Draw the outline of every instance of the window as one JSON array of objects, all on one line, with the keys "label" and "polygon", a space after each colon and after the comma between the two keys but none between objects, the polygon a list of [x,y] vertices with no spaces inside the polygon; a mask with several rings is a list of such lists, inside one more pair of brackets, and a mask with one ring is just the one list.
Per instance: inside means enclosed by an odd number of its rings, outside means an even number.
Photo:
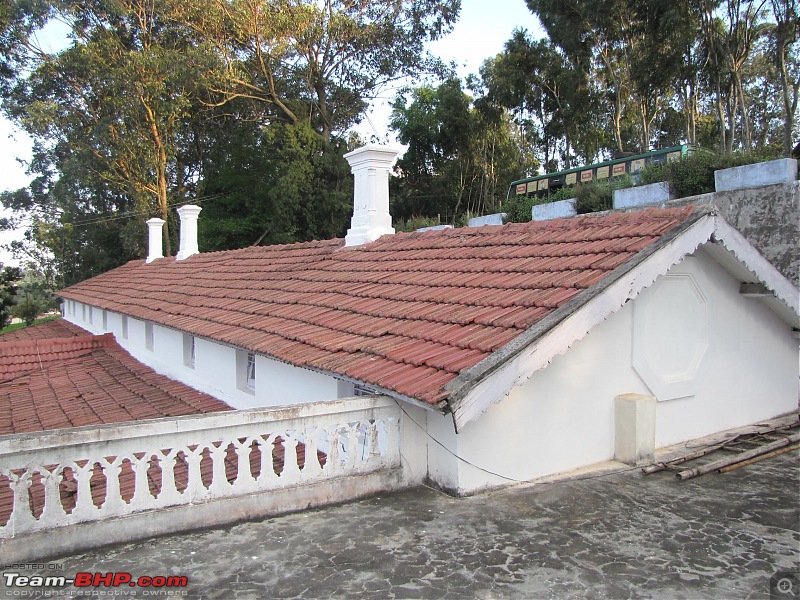
[{"label": "window", "polygon": [[195,337],[192,335],[184,333],[183,336],[183,361],[185,366],[192,369],[195,369]]},{"label": "window", "polygon": [[145,322],[145,346],[148,351],[153,351],[154,347],[153,324],[150,322]]},{"label": "window", "polygon": [[108,312],[105,308],[102,311],[102,323],[103,331],[106,332],[108,331]]},{"label": "window", "polygon": [[254,353],[248,353],[247,356],[246,379],[246,387],[251,390],[255,390],[256,376],[256,370],[255,357]]},{"label": "window", "polygon": [[121,327],[122,331],[121,332],[123,339],[128,339],[128,318],[126,315],[122,315],[121,318]]},{"label": "window", "polygon": [[243,350],[236,350],[236,385],[239,390],[251,394],[255,394],[256,382],[256,358],[254,353]]},{"label": "window", "polygon": [[82,304],[82,319],[85,323],[86,319],[86,305],[84,304]]},{"label": "window", "polygon": [[88,308],[88,320],[89,324],[92,324],[93,322],[93,309],[90,305]]}]

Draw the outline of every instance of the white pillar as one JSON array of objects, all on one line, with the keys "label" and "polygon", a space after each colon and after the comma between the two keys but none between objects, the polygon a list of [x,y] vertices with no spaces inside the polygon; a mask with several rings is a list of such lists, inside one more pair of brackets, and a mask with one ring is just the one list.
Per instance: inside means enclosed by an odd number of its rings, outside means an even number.
[{"label": "white pillar", "polygon": [[655,458],[656,397],[637,394],[626,394],[615,397],[615,460],[636,466],[653,463]]},{"label": "white pillar", "polygon": [[202,209],[198,206],[194,205],[186,205],[177,209],[180,219],[180,232],[179,251],[176,257],[177,260],[182,260],[187,258],[194,254],[199,253],[198,245],[197,226],[198,215]]},{"label": "white pillar", "polygon": [[156,259],[163,258],[163,226],[165,222],[163,219],[157,218],[151,218],[146,222],[148,227],[148,255],[146,259],[146,263],[149,263]]},{"label": "white pillar", "polygon": [[378,145],[368,145],[345,155],[355,179],[354,184],[354,209],[350,227],[345,238],[345,246],[355,246],[371,242],[386,234],[392,234],[396,231],[392,226],[389,210],[389,197],[388,174],[398,156],[398,150]]}]

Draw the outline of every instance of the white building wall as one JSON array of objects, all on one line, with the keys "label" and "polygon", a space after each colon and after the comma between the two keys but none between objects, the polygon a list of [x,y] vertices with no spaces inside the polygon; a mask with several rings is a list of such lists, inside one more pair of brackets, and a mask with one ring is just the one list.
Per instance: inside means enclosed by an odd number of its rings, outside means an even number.
[{"label": "white building wall", "polygon": [[614,451],[614,396],[626,392],[648,393],[645,384],[630,366],[631,347],[632,307],[629,303],[566,352],[555,358],[547,368],[537,373],[524,385],[515,387],[502,402],[490,406],[486,413],[466,426],[458,436],[458,450],[460,455],[476,467],[463,462],[459,464],[459,493],[472,493],[483,488],[506,485],[572,469],[612,458]]},{"label": "white building wall", "polygon": [[259,406],[277,406],[319,401],[325,399],[334,399],[338,397],[338,383],[336,379],[316,372],[273,360],[262,356],[257,356],[256,366]]},{"label": "white building wall", "polygon": [[[464,428],[453,443],[442,426],[435,433],[464,460],[455,462],[455,475],[441,459],[429,472],[434,480],[463,494],[561,472],[614,458],[614,397],[628,392],[657,396],[632,365],[634,312],[647,313],[652,297],[645,292],[612,315],[526,383],[512,389],[508,396]],[[695,392],[692,396],[658,401],[656,417],[656,446],[661,447],[755,422],[798,409],[798,343],[789,326],[759,300],[739,295],[739,282],[701,251],[672,269],[669,274],[691,274],[708,301],[707,320],[708,351],[698,372]],[[680,312],[660,316],[673,321],[675,334],[681,336]]]},{"label": "white building wall", "polygon": [[451,415],[443,415],[430,411],[426,411],[427,432],[430,437],[427,441],[428,461],[428,476],[431,481],[440,487],[448,491],[459,492],[459,451],[461,443],[461,436],[456,434]]},{"label": "white building wall", "polygon": [[[798,406],[798,341],[787,324],[781,320],[758,298],[746,297],[739,293],[740,282],[718,266],[710,257],[700,252],[695,258],[676,266],[670,273],[691,273],[700,284],[708,302],[709,349],[697,385],[696,395],[657,403],[656,424],[656,446],[661,447],[762,420],[795,410]],[[649,301],[646,291],[640,300]]]},{"label": "white building wall", "polygon": [[[184,350],[184,333],[171,328],[153,324],[153,350],[148,350],[146,343],[146,322],[127,316],[127,337],[123,336],[123,315],[108,310],[106,320],[108,331],[113,333],[117,342],[138,360],[160,373],[213,396],[238,409],[269,406],[279,406],[336,399],[340,397],[337,379],[306,369],[300,368],[256,354],[256,385],[253,391],[244,386],[238,372],[242,367],[241,361],[237,361],[237,352],[246,352],[205,338],[195,337],[195,367],[186,364]],[[95,334],[104,334],[102,310],[75,301],[74,313],[68,307],[64,318]]]},{"label": "white building wall", "polygon": [[418,484],[428,479],[428,458],[429,452],[428,445],[431,441],[427,431],[426,423],[429,416],[441,416],[421,407],[397,402],[401,409],[400,426],[400,444],[401,460],[404,471],[404,475],[408,481]]}]

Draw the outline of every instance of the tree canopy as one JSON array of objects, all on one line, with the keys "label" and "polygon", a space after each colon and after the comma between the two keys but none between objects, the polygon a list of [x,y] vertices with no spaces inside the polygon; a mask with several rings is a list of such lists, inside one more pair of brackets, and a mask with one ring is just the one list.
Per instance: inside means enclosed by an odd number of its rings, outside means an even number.
[{"label": "tree canopy", "polygon": [[[350,184],[348,167],[343,158],[347,130],[361,118],[370,98],[392,79],[441,69],[443,65],[423,49],[426,42],[447,33],[458,16],[459,0],[246,0],[199,0],[189,3],[178,0],[14,0],[0,8],[0,38],[3,111],[34,139],[34,156],[29,168],[35,179],[27,189],[2,195],[2,204],[28,216],[31,224],[18,248],[43,269],[56,272],[63,283],[79,280],[142,254],[143,222],[149,215],[164,218],[165,252],[174,251],[174,207],[191,201],[202,204],[209,214],[223,215],[208,228],[214,231],[207,249],[344,234],[346,223],[343,206]],[[70,26],[70,44],[58,53],[48,52],[36,45],[38,29],[54,18]],[[257,184],[244,188],[238,174]],[[245,213],[243,223],[229,215]]]},{"label": "tree canopy", "polygon": [[[617,154],[691,142],[723,154],[741,150],[788,156],[798,137],[797,111],[800,80],[797,0],[522,0],[541,21],[547,36],[539,40],[526,30],[515,30],[500,54],[487,57],[479,72],[462,80],[426,50],[426,43],[447,34],[459,16],[460,0],[17,0],[0,3],[0,96],[3,112],[34,139],[30,186],[0,195],[16,217],[0,221],[7,230],[24,217],[28,228],[13,248],[55,285],[69,284],[144,255],[145,220],[155,215],[165,219],[165,250],[175,252],[177,206],[191,202],[202,206],[200,249],[205,251],[344,235],[350,214],[353,181],[343,154],[360,142],[351,131],[375,96],[395,82],[403,84],[392,105],[391,128],[407,149],[390,184],[393,216],[459,224],[469,215],[501,210],[510,181],[524,176],[586,164]],[[62,21],[71,31],[66,47],[55,52],[37,46],[38,32],[49,22]]]}]

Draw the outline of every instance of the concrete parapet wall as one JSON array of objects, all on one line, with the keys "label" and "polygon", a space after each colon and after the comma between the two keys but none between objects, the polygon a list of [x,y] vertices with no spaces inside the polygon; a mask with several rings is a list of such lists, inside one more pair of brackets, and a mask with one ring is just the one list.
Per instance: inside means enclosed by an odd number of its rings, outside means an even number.
[{"label": "concrete parapet wall", "polygon": [[715,191],[722,192],[780,184],[791,183],[797,179],[798,169],[797,160],[788,158],[780,159],[719,170],[715,172]]},{"label": "concrete parapet wall", "polygon": [[453,227],[452,225],[448,225],[444,224],[446,225],[440,225],[420,228],[416,230],[414,230],[418,232],[435,231],[447,229],[452,229]]},{"label": "concrete parapet wall", "polygon": [[536,205],[532,207],[532,221],[539,221],[576,216],[577,212],[575,206],[575,198],[568,199],[544,204]]},{"label": "concrete parapet wall", "polygon": [[674,198],[667,182],[659,182],[651,184],[621,189],[613,190],[613,209],[625,209],[645,205],[649,205],[666,202]]},{"label": "concrete parapet wall", "polygon": [[740,189],[701,195],[681,201],[699,205],[712,204],[718,207],[723,217],[734,227],[743,234],[748,241],[784,275],[796,286],[800,287],[800,254],[797,249],[800,236],[800,181],[753,188]]},{"label": "concrete parapet wall", "polygon": [[479,217],[469,219],[468,223],[468,227],[479,227],[485,225],[503,225],[503,220],[506,216],[506,213],[496,213],[494,214],[486,215]]},{"label": "concrete parapet wall", "polygon": [[356,500],[373,495],[407,488],[411,485],[405,476],[402,468],[398,467],[378,472],[354,475],[341,479],[216,500],[210,502],[178,506],[144,512],[126,517],[94,522],[80,523],[54,530],[43,531],[4,540],[0,549],[0,560],[3,565],[39,561],[113,544],[134,542],[155,537],[232,524],[248,520],[259,519]]}]

